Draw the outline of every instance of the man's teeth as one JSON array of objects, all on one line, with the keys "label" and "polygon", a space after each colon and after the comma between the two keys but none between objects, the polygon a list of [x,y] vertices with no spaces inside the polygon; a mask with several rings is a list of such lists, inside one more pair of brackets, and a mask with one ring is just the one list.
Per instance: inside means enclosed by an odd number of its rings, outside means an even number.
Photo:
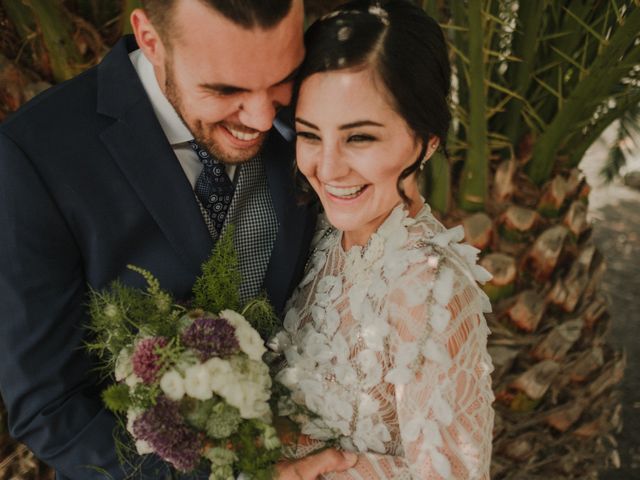
[{"label": "man's teeth", "polygon": [[354,197],[358,195],[365,187],[364,185],[343,188],[341,187],[337,187],[329,185],[325,185],[325,188],[328,193],[334,196],[346,198]]},{"label": "man's teeth", "polygon": [[258,138],[260,134],[260,132],[250,133],[243,132],[227,127],[227,129],[231,134],[231,135],[240,140],[246,141],[250,141],[254,140]]}]

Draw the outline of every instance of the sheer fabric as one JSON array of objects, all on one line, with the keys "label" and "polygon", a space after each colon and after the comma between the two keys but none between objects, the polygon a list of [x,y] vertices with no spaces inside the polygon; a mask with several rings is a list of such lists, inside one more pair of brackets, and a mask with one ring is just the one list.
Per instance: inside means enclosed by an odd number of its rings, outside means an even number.
[{"label": "sheer fabric", "polygon": [[[339,438],[343,449],[361,452],[357,466],[345,472],[325,475],[326,479],[488,479],[493,421],[491,376],[492,364],[486,348],[488,329],[482,313],[490,310],[489,300],[475,282],[489,279],[488,273],[476,264],[477,249],[458,242],[463,238],[462,227],[446,230],[432,215],[426,205],[415,218],[410,218],[402,206],[396,207],[364,248],[355,246],[345,253],[341,245],[341,232],[334,230],[322,219],[305,277],[290,300],[283,330],[274,339],[273,346],[284,353],[287,363],[277,379],[291,390],[293,401],[307,407],[320,417],[299,419],[303,433],[318,441]],[[313,447],[308,445],[297,452],[304,455]]]}]

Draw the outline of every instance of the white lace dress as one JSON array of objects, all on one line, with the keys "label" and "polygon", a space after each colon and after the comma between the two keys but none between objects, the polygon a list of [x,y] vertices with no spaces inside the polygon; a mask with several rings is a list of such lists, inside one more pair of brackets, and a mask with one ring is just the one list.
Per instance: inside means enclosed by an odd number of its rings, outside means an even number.
[{"label": "white lace dress", "polygon": [[488,479],[494,414],[490,375],[492,364],[486,348],[488,329],[482,313],[490,310],[490,302],[475,282],[490,279],[487,271],[476,265],[477,249],[458,242],[464,237],[462,227],[446,230],[432,215],[426,205],[415,218],[410,218],[402,206],[396,207],[364,248],[355,246],[345,253],[341,245],[342,233],[329,227],[322,216],[305,276],[289,302],[283,329],[271,344],[286,355],[287,365],[277,378],[293,392],[293,400],[319,415],[319,419],[302,421],[302,432],[315,439],[322,440],[339,437],[343,449],[361,452],[357,466],[345,472],[324,475],[332,479]]}]

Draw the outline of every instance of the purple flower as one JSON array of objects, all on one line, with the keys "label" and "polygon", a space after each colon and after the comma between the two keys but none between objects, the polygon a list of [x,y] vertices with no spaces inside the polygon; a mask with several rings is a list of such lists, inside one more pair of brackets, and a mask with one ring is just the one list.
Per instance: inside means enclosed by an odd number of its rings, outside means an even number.
[{"label": "purple flower", "polygon": [[235,328],[226,320],[222,318],[198,317],[184,332],[181,339],[184,345],[194,350],[198,353],[199,359],[203,362],[214,357],[225,357],[239,352],[239,344],[235,334]]},{"label": "purple flower", "polygon": [[155,405],[141,414],[133,423],[133,431],[136,439],[145,440],[162,459],[170,463],[177,469],[184,472],[190,471],[196,468],[199,462],[203,444],[202,438],[193,430],[188,427],[180,413],[178,403],[171,401],[163,396],[159,396]]},{"label": "purple flower", "polygon": [[154,337],[152,338],[146,338],[138,342],[132,357],[133,372],[142,379],[145,384],[150,384],[157,380],[157,374],[162,366],[160,356],[156,353],[157,349],[167,346],[167,340],[162,337]]}]

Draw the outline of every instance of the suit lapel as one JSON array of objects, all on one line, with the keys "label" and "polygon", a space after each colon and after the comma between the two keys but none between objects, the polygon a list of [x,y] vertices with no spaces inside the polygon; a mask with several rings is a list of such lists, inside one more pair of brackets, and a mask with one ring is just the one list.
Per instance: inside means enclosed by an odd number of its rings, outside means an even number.
[{"label": "suit lapel", "polygon": [[212,241],[196,202],[192,188],[162,130],[139,79],[128,57],[128,53],[136,46],[130,37],[120,41],[99,67],[98,80],[98,111],[116,120],[101,133],[101,138],[106,147],[171,245],[197,273],[200,269],[200,265],[209,256],[212,246]]}]

